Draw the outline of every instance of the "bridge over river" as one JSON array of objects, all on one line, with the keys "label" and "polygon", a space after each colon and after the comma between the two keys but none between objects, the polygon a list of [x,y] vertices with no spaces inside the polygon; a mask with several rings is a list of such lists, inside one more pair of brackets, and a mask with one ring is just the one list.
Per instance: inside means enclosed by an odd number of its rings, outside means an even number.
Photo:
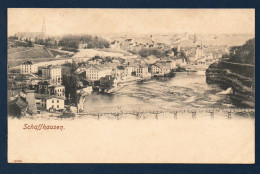
[{"label": "bridge over river", "polygon": [[77,114],[80,117],[88,116],[92,116],[98,119],[105,116],[110,116],[114,117],[118,119],[126,116],[127,117],[133,116],[137,118],[137,119],[144,118],[153,118],[158,119],[159,117],[162,118],[167,118],[171,117],[177,119],[178,117],[179,116],[183,118],[192,118],[203,117],[207,116],[213,119],[214,117],[232,118],[233,116],[243,118],[254,118],[255,114],[255,109],[235,108],[216,109],[216,108],[195,109],[191,108],[187,109],[165,110],[140,110],[124,111],[119,109],[119,111],[117,112],[81,112]]}]

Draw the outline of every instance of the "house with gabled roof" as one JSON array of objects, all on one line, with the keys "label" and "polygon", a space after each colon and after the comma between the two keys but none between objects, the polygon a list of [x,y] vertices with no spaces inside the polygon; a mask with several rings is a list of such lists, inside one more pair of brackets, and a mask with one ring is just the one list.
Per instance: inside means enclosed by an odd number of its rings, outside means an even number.
[{"label": "house with gabled roof", "polygon": [[8,115],[14,116],[18,117],[25,116],[28,106],[28,103],[27,103],[25,98],[18,96],[20,97],[18,97],[14,100],[10,101],[8,105]]},{"label": "house with gabled roof", "polygon": [[65,97],[61,96],[50,95],[42,94],[36,94],[35,96],[36,100],[37,108],[41,110],[54,111],[60,111],[64,110],[65,101]]}]

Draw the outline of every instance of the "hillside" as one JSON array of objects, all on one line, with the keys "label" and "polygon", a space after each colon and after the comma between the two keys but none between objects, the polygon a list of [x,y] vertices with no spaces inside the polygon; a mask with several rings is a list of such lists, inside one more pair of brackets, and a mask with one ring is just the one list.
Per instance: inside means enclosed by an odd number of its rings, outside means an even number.
[{"label": "hillside", "polygon": [[54,55],[47,49],[43,47],[18,47],[14,48],[8,48],[8,56],[7,54],[8,60],[8,67],[10,68],[15,67],[19,65],[23,62],[29,60],[31,60],[36,63],[37,62],[47,61],[52,60],[54,59]]},{"label": "hillside", "polygon": [[43,47],[18,47],[16,48],[9,48],[8,51],[8,59],[15,59],[32,58],[50,58],[54,57],[52,53],[47,49]]},{"label": "hillside", "polygon": [[229,96],[238,106],[243,107],[255,107],[255,63],[254,65],[255,59],[255,44],[254,39],[247,41],[244,45],[237,47],[232,47],[229,55],[230,59],[224,60],[214,63],[210,65],[206,72],[206,79],[207,83],[212,84],[216,84],[220,86],[224,90],[231,87],[234,92]]}]

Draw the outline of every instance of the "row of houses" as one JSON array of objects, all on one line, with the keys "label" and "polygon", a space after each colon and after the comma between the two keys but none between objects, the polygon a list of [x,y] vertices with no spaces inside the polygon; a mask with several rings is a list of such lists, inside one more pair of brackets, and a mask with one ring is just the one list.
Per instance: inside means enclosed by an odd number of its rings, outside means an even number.
[{"label": "row of houses", "polygon": [[[51,81],[51,83],[56,84],[61,84],[62,82],[62,77],[61,68],[62,67],[53,65],[49,65],[47,66],[42,68],[42,77],[43,79]],[[20,66],[20,73],[23,74],[37,74],[39,72],[38,67],[39,66],[35,64],[31,61],[24,61]]]},{"label": "row of houses", "polygon": [[223,54],[228,54],[228,50],[227,47],[209,47],[205,46],[201,43],[200,45],[196,45],[195,47],[185,47],[179,48],[178,46],[178,50],[180,50],[186,54],[190,61],[190,63],[205,64],[210,64],[217,61],[221,59]]},{"label": "row of houses", "polygon": [[127,77],[134,76],[142,78],[150,78],[151,76],[158,75],[162,76],[170,73],[172,70],[177,68],[178,66],[183,65],[186,63],[185,59],[181,58],[169,59],[157,59],[157,57],[154,61],[149,59],[142,58],[139,58],[135,59],[131,59],[127,61],[123,64],[114,64],[110,63],[100,64],[86,64],[78,69],[78,72],[85,72],[85,76],[87,80],[91,82],[100,80],[102,77],[111,76],[119,79],[122,78]]},{"label": "row of houses", "polygon": [[61,66],[57,66],[51,65],[41,68],[41,76],[39,76],[39,71],[38,66],[31,61],[24,61],[20,66],[20,74],[15,75],[12,77],[15,81],[16,87],[13,87],[17,90],[16,88],[20,83],[25,85],[25,88],[19,89],[20,93],[15,96],[10,96],[12,100],[10,101],[9,108],[10,114],[22,115],[28,113],[33,115],[38,113],[42,111],[64,111],[66,97],[65,96],[65,86],[61,85],[62,81],[62,70]]},{"label": "row of houses", "polygon": [[21,116],[25,116],[26,114],[35,115],[42,112],[43,111],[60,111],[64,110],[64,103],[65,99],[66,98],[53,95],[48,95],[35,93],[33,90],[27,90],[24,95],[25,96],[20,95],[13,100],[9,102],[8,109],[9,116],[10,115],[17,116],[17,117]]},{"label": "row of houses", "polygon": [[110,48],[116,49],[120,48],[124,48],[125,49],[133,47],[146,48],[150,48],[163,49],[167,48],[167,45],[164,43],[159,42],[155,42],[152,35],[147,39],[148,38],[142,39],[140,39],[136,40],[132,38],[128,38],[113,40],[110,44]]}]

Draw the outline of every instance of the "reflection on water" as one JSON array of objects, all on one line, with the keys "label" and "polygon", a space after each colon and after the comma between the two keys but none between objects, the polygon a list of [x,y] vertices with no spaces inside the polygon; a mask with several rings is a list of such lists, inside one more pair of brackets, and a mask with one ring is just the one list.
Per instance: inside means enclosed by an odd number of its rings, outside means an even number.
[{"label": "reflection on water", "polygon": [[232,108],[236,107],[232,103],[231,98],[227,95],[217,95],[215,94],[222,91],[218,86],[214,85],[208,85],[206,82],[206,75],[199,75],[195,73],[177,73],[174,77],[170,78],[169,77],[155,78],[151,80],[138,83],[129,84],[115,93],[113,94],[94,94],[87,96],[84,105],[84,110],[88,112],[89,111],[112,112],[123,110],[160,110],[167,109],[167,110],[179,108]]}]

